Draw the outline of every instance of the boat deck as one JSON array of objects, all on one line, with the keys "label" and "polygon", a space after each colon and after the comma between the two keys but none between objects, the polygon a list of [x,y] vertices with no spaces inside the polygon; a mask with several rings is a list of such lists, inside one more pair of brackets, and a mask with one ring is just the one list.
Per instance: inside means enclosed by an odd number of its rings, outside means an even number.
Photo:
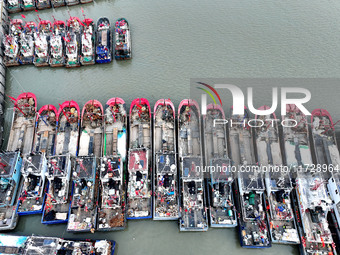
[{"label": "boat deck", "polygon": [[108,230],[117,230],[125,228],[126,224],[125,213],[125,206],[126,202],[125,193],[125,184],[123,181],[123,165],[120,156],[116,156],[114,157],[108,157],[102,158],[101,165],[100,177],[101,187],[101,201],[99,210],[98,215],[98,220],[97,229],[105,231]]},{"label": "boat deck", "polygon": [[179,214],[178,209],[178,201],[177,197],[178,193],[177,186],[177,178],[176,155],[173,153],[156,153],[156,166],[155,193],[155,213],[154,218],[178,218]]},{"label": "boat deck", "polygon": [[24,154],[30,153],[31,152],[34,134],[35,124],[35,116],[31,117],[18,116],[14,121],[11,130],[8,142],[8,146],[7,149],[9,151],[15,151],[19,150],[20,151]]},{"label": "boat deck", "polygon": [[137,218],[142,217],[151,217],[151,205],[152,201],[151,192],[151,185],[149,169],[149,150],[144,148],[138,149],[130,150],[129,155],[128,172],[129,176],[128,189],[128,209],[127,213],[128,217],[133,217]]}]

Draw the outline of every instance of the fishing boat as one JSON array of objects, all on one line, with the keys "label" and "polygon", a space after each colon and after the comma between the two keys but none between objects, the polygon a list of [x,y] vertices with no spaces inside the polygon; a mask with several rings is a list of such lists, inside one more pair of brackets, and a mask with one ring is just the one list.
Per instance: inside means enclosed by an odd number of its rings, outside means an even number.
[{"label": "fishing boat", "polygon": [[66,49],[65,52],[66,57],[65,60],[65,66],[68,68],[79,67],[80,65],[79,49],[77,37],[79,37],[74,33],[67,32],[66,35],[65,39],[64,37]]},{"label": "fishing boat", "polygon": [[129,132],[129,138],[128,171],[128,188],[127,219],[141,219],[152,218],[152,180],[151,151],[152,147],[151,132],[151,112],[150,105],[147,99],[143,98],[138,98],[133,100],[130,107]]},{"label": "fishing boat", "polygon": [[36,8],[35,5],[35,0],[23,0],[23,2],[22,7],[24,11],[28,11],[33,10]]},{"label": "fishing boat", "polygon": [[201,140],[201,127],[199,107],[198,103],[194,100],[190,99],[185,99],[181,101],[178,110],[178,153],[180,165],[180,185],[181,189],[180,196],[180,210],[181,216],[179,221],[180,223],[180,231],[208,231],[208,216],[205,198],[204,183]]},{"label": "fishing boat", "polygon": [[4,54],[3,61],[6,67],[14,66],[18,66],[19,64],[19,42],[18,37],[17,37],[13,35],[5,35],[3,36]]},{"label": "fishing boat", "polygon": [[283,172],[271,172],[267,175],[265,179],[266,189],[265,199],[267,207],[267,214],[268,220],[270,227],[270,231],[271,239],[273,243],[287,244],[300,244],[300,240],[298,232],[298,228],[295,220],[294,213],[294,206],[291,194],[293,187],[291,179],[289,172]]},{"label": "fishing boat", "polygon": [[39,154],[28,154],[24,156],[21,169],[21,173],[23,177],[23,180],[19,195],[18,201],[18,205],[17,209],[19,216],[22,215],[38,214],[42,213],[45,200],[45,175],[47,167],[47,162],[44,152]]},{"label": "fishing boat", "polygon": [[96,204],[98,191],[98,186],[96,182],[96,169],[97,165],[96,161],[96,157],[89,156],[91,157],[77,157],[75,166],[73,170],[72,176],[73,178],[72,199],[70,206],[68,223],[67,227],[67,231],[72,232],[94,232],[96,225],[97,208]]},{"label": "fishing boat", "polygon": [[[284,151],[284,163],[290,168],[295,169],[299,167],[304,168],[313,164],[310,146],[308,125],[306,116],[301,112],[297,106],[289,103],[286,107],[286,115],[282,117],[282,121],[286,121],[287,125],[283,127],[283,135],[282,135]],[[295,179],[295,174],[293,170],[293,176]]]},{"label": "fishing boat", "polygon": [[71,161],[69,153],[68,155],[55,156],[51,156],[47,158],[47,173],[46,173],[49,184],[49,188],[47,192],[46,197],[44,208],[41,221],[44,224],[51,224],[66,223],[68,219],[69,207],[69,196],[71,168]]},{"label": "fishing boat", "polygon": [[16,210],[17,200],[17,193],[19,188],[20,182],[20,172],[22,161],[22,159],[19,152],[6,152],[4,153],[0,153],[0,231],[11,230],[15,228],[17,224],[18,219],[18,215]]},{"label": "fishing boat", "polygon": [[7,151],[19,151],[23,154],[30,153],[32,149],[34,133],[36,116],[37,102],[35,94],[28,92],[19,95],[17,99],[10,97],[14,105],[14,111],[12,121],[11,129],[8,141]]},{"label": "fishing boat", "polygon": [[66,155],[68,152],[73,157],[77,156],[78,144],[79,131],[80,119],[80,110],[78,104],[74,100],[70,101],[65,101],[60,107],[57,114],[57,131],[56,144],[55,155]]},{"label": "fishing boat", "polygon": [[66,4],[66,5],[70,6],[79,4],[80,3],[79,0],[65,0]]},{"label": "fishing boat", "polygon": [[[266,215],[265,206],[263,200],[263,196],[265,188],[262,173],[262,169],[255,165],[255,153],[253,139],[253,134],[248,124],[249,118],[249,114],[247,109],[244,109],[244,115],[233,115],[231,112],[231,118],[229,122],[229,134],[230,138],[231,157],[233,161],[233,166],[238,167],[238,175],[236,192],[237,196],[236,202],[238,214],[238,219],[240,242],[242,248],[266,248],[271,247],[271,240],[268,226],[266,220]],[[248,169],[250,168],[250,171],[244,171],[243,168]]]},{"label": "fishing boat", "polygon": [[265,188],[262,175],[261,169],[259,169],[257,165],[248,165],[243,167],[249,167],[253,170],[249,171],[238,172],[238,188],[237,195],[238,199],[236,199],[237,210],[239,213],[239,234],[241,247],[246,248],[267,248],[271,247],[271,239],[268,226],[266,220],[265,206],[263,202],[263,196]]},{"label": "fishing boat", "polygon": [[97,25],[97,33],[96,54],[96,62],[99,63],[108,63],[112,61],[111,44],[111,37],[110,24],[109,19],[105,18],[107,17],[103,17],[98,20]]},{"label": "fishing boat", "polygon": [[24,27],[24,29],[20,37],[20,53],[19,60],[20,64],[32,64],[34,59],[35,47],[34,38],[35,34],[37,31],[37,27],[35,23],[36,22],[27,22]]},{"label": "fishing boat", "polygon": [[57,112],[57,108],[53,105],[43,105],[38,112],[36,122],[36,128],[33,146],[33,152],[37,153],[42,152],[47,156],[53,155],[54,151],[55,143],[56,132]]},{"label": "fishing boat", "polygon": [[104,120],[103,107],[99,101],[95,100],[89,100],[84,106],[82,110],[82,116],[80,133],[79,144],[79,149],[78,156],[92,156],[101,157],[102,153],[102,146],[103,124]]},{"label": "fishing boat", "polygon": [[208,183],[207,184],[209,212],[210,226],[213,227],[233,227],[237,226],[237,217],[233,193],[233,188],[234,178],[233,174],[230,170],[231,163],[228,154],[227,126],[223,123],[216,124],[220,120],[225,120],[225,115],[222,107],[215,104],[209,104],[207,107],[207,113],[203,117],[203,134],[205,153],[205,161],[206,171],[209,175]]},{"label": "fishing boat", "polygon": [[[340,122],[333,123],[332,117],[327,110],[323,109],[315,109],[312,113],[311,117],[312,137],[313,142],[316,161],[316,164],[323,166],[323,174],[326,179],[331,178],[335,168],[340,166],[340,156],[336,140],[335,131],[335,125]],[[327,166],[327,169],[324,168]]]},{"label": "fishing boat", "polygon": [[300,236],[302,245],[300,245],[300,250],[301,254],[336,254],[335,245],[329,226],[327,219],[327,216],[332,208],[332,201],[328,194],[326,186],[327,182],[323,177],[321,173],[313,173],[309,171],[304,172],[301,171],[297,172],[295,192],[298,204],[300,224]]},{"label": "fishing boat", "polygon": [[128,22],[125,18],[121,18],[116,21],[115,26],[115,58],[118,60],[127,59],[131,59],[131,37],[130,30]]},{"label": "fishing boat", "polygon": [[22,0],[8,0],[7,3],[7,9],[9,13],[13,13],[20,12],[22,9]]},{"label": "fishing boat", "polygon": [[57,8],[63,6],[65,6],[66,5],[65,0],[50,0],[53,7],[53,8]]},{"label": "fishing boat", "polygon": [[84,26],[82,27],[81,44],[81,54],[80,61],[82,65],[91,65],[95,63],[95,27],[94,23],[92,19],[84,19],[83,22]]},{"label": "fishing boat", "polygon": [[105,117],[104,128],[104,138],[103,155],[106,156],[118,155],[121,157],[122,161],[126,161],[127,141],[127,115],[125,101],[120,98],[112,98],[107,101],[105,110],[105,114],[104,119]]},{"label": "fishing boat", "polygon": [[35,0],[35,3],[38,10],[47,9],[52,7],[52,5],[50,1],[51,0]]},{"label": "fishing boat", "polygon": [[46,20],[41,20],[38,25],[38,33],[35,33],[35,52],[34,65],[38,67],[44,66],[48,66],[49,64],[50,52],[49,41],[52,29],[52,24],[50,21]]},{"label": "fishing boat", "polygon": [[[279,136],[278,123],[275,113],[267,115],[256,116],[256,121],[263,124],[263,125],[254,129],[254,135],[257,159],[258,164],[262,166],[267,167],[268,171],[266,171],[265,177],[266,193],[264,193],[265,203],[266,201],[267,217],[270,228],[269,227],[272,243],[291,244],[299,244],[300,242],[297,226],[295,220],[293,203],[291,195],[293,187],[289,170],[285,171],[282,167],[283,163]],[[267,106],[261,106],[258,110],[264,111],[271,108]]]},{"label": "fishing boat", "polygon": [[50,61],[49,63],[51,67],[59,67],[64,65],[65,63],[65,48],[64,41],[63,37],[65,36],[66,28],[65,22],[60,20],[53,22],[53,32],[51,37],[50,38],[50,42],[51,54]]},{"label": "fishing boat", "polygon": [[126,191],[125,164],[127,141],[127,134],[126,130],[127,126],[127,116],[124,99],[118,98],[112,98],[107,101],[105,110],[104,135],[103,158],[101,158],[100,177],[100,198],[98,208],[97,230],[102,231],[109,231],[126,229]]},{"label": "fishing boat", "polygon": [[154,167],[155,171],[154,182],[154,199],[153,216],[154,220],[177,220],[179,217],[178,180],[177,167],[176,142],[175,113],[175,108],[170,99],[161,99],[156,102],[154,109],[154,124],[153,128],[154,136]]},{"label": "fishing boat", "polygon": [[23,21],[20,19],[12,19],[10,23],[9,29],[9,33],[5,35],[4,35],[3,39],[4,49],[4,64],[9,67],[10,66],[15,66],[19,65],[19,55],[20,51],[19,40],[24,27],[23,25]]}]

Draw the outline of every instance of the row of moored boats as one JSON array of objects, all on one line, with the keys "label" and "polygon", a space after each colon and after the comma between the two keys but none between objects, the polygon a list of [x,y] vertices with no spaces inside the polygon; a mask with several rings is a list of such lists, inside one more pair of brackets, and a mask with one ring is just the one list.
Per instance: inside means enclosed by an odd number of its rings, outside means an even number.
[{"label": "row of moored boats", "polygon": [[[37,110],[37,101],[34,93],[22,93],[17,99],[12,98],[14,105],[13,121],[6,152],[1,155],[1,186],[0,229],[14,229],[19,215],[42,213],[42,224],[67,223],[67,230],[73,232],[124,230],[127,219],[179,220],[180,231],[206,231],[209,227],[239,227],[241,247],[262,248],[270,247],[272,243],[293,244],[300,245],[302,254],[336,254],[336,244],[339,240],[340,202],[339,188],[340,178],[336,170],[340,160],[332,118],[326,110],[317,109],[312,112],[310,127],[305,116],[295,105],[287,105],[287,114],[282,117],[287,127],[278,127],[275,114],[255,117],[262,127],[251,128],[247,123],[250,117],[246,109],[244,115],[231,115],[228,126],[220,122],[226,118],[222,107],[211,104],[207,106],[207,113],[201,117],[198,103],[191,99],[185,99],[180,103],[177,114],[173,103],[168,99],[158,100],[152,109],[147,99],[141,98],[133,100],[128,113],[123,98],[110,98],[104,108],[98,100],[89,100],[81,110],[75,101],[67,101],[59,105],[59,109],[52,105],[46,105]],[[328,171],[315,171],[311,167],[313,163],[328,166]],[[284,165],[289,171],[276,171]],[[275,170],[264,172],[265,168]],[[264,105],[261,110],[269,109]]]},{"label": "row of moored boats", "polygon": [[127,59],[131,59],[131,39],[128,21],[124,18],[118,19],[115,23],[114,30],[112,30],[109,19],[104,17],[100,18],[95,26],[93,19],[87,18],[81,21],[78,17],[71,17],[65,22],[59,19],[52,22],[48,20],[39,20],[38,26],[34,21],[24,22],[20,19],[14,19],[10,21],[9,30],[8,34],[3,36],[4,57],[3,59],[5,66],[12,66],[32,64],[39,67],[44,66],[58,67],[63,66],[71,68],[83,65],[92,65],[96,63],[108,63],[112,61],[113,55],[118,60]]},{"label": "row of moored boats", "polygon": [[0,254],[23,255],[27,255],[54,254],[58,255],[69,254],[82,254],[105,255],[113,255],[115,250],[115,242],[107,240],[69,240],[61,238],[54,237],[30,236],[16,236],[0,234]]},{"label": "row of moored boats", "polygon": [[93,0],[6,0],[7,4],[7,9],[9,13],[15,13],[23,11],[29,11],[38,9],[39,10],[51,8],[55,8],[63,6],[69,6],[76,5],[81,3],[82,4],[93,2]]}]

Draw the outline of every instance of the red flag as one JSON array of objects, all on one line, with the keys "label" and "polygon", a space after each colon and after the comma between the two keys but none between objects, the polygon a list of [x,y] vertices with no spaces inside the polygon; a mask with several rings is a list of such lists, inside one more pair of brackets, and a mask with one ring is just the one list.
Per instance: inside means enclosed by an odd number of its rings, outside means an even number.
[{"label": "red flag", "polygon": [[25,15],[21,14],[21,17],[25,19],[27,17]]},{"label": "red flag", "polygon": [[64,40],[68,42],[71,42],[69,40],[64,37],[63,38]]},{"label": "red flag", "polygon": [[85,25],[80,21],[79,20],[80,25],[84,27]]},{"label": "red flag", "polygon": [[84,13],[84,11],[82,7],[81,8],[82,13]]},{"label": "red flag", "polygon": [[38,10],[35,10],[35,12],[38,12]]}]

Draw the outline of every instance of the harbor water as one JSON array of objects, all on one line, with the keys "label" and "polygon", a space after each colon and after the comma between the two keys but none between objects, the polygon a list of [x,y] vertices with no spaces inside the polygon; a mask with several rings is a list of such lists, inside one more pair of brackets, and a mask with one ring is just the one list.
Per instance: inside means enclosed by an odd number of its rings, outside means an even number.
[{"label": "harbor water", "polygon": [[[315,0],[287,1],[282,2],[265,0],[259,1],[216,0],[212,1],[178,0],[166,1],[146,0],[142,1],[122,0],[97,0],[90,4],[24,13],[26,21],[42,19],[68,19],[69,15],[82,17],[82,7],[86,16],[95,20],[102,16],[108,17],[112,24],[118,17],[125,17],[130,22],[132,37],[132,60],[84,67],[74,69],[26,66],[8,68],[6,74],[6,94],[16,97],[22,92],[28,91],[36,94],[39,108],[47,103],[57,106],[66,100],[76,100],[81,108],[89,99],[98,99],[103,105],[110,97],[121,97],[126,101],[128,107],[134,98],[146,97],[152,105],[160,98],[171,98],[177,107],[182,99],[190,96],[190,82],[201,80],[210,83],[215,83],[214,78],[229,78],[231,82],[245,88],[250,86],[254,88],[254,105],[271,104],[271,88],[285,86],[303,87],[310,90],[312,98],[306,106],[310,111],[321,107],[327,109],[336,121],[340,118],[338,95],[340,56],[340,1]],[[237,229],[210,229],[205,233],[180,233],[177,221],[157,222],[151,220],[129,221],[126,231],[79,234],[66,233],[66,225],[48,226],[40,224],[40,216],[22,216],[16,229],[10,233],[24,235],[31,234],[71,238],[111,239],[117,242],[117,255],[137,254],[158,254],[169,255],[174,253],[191,255],[208,254],[220,255],[229,254],[298,254],[298,247],[286,245],[274,245],[269,249],[241,249]],[[5,98],[6,102],[5,117],[5,143],[8,136],[12,114],[12,106],[9,99]],[[223,102],[226,111],[233,104],[229,99]],[[14,14],[11,18],[21,18],[20,14]]]}]

